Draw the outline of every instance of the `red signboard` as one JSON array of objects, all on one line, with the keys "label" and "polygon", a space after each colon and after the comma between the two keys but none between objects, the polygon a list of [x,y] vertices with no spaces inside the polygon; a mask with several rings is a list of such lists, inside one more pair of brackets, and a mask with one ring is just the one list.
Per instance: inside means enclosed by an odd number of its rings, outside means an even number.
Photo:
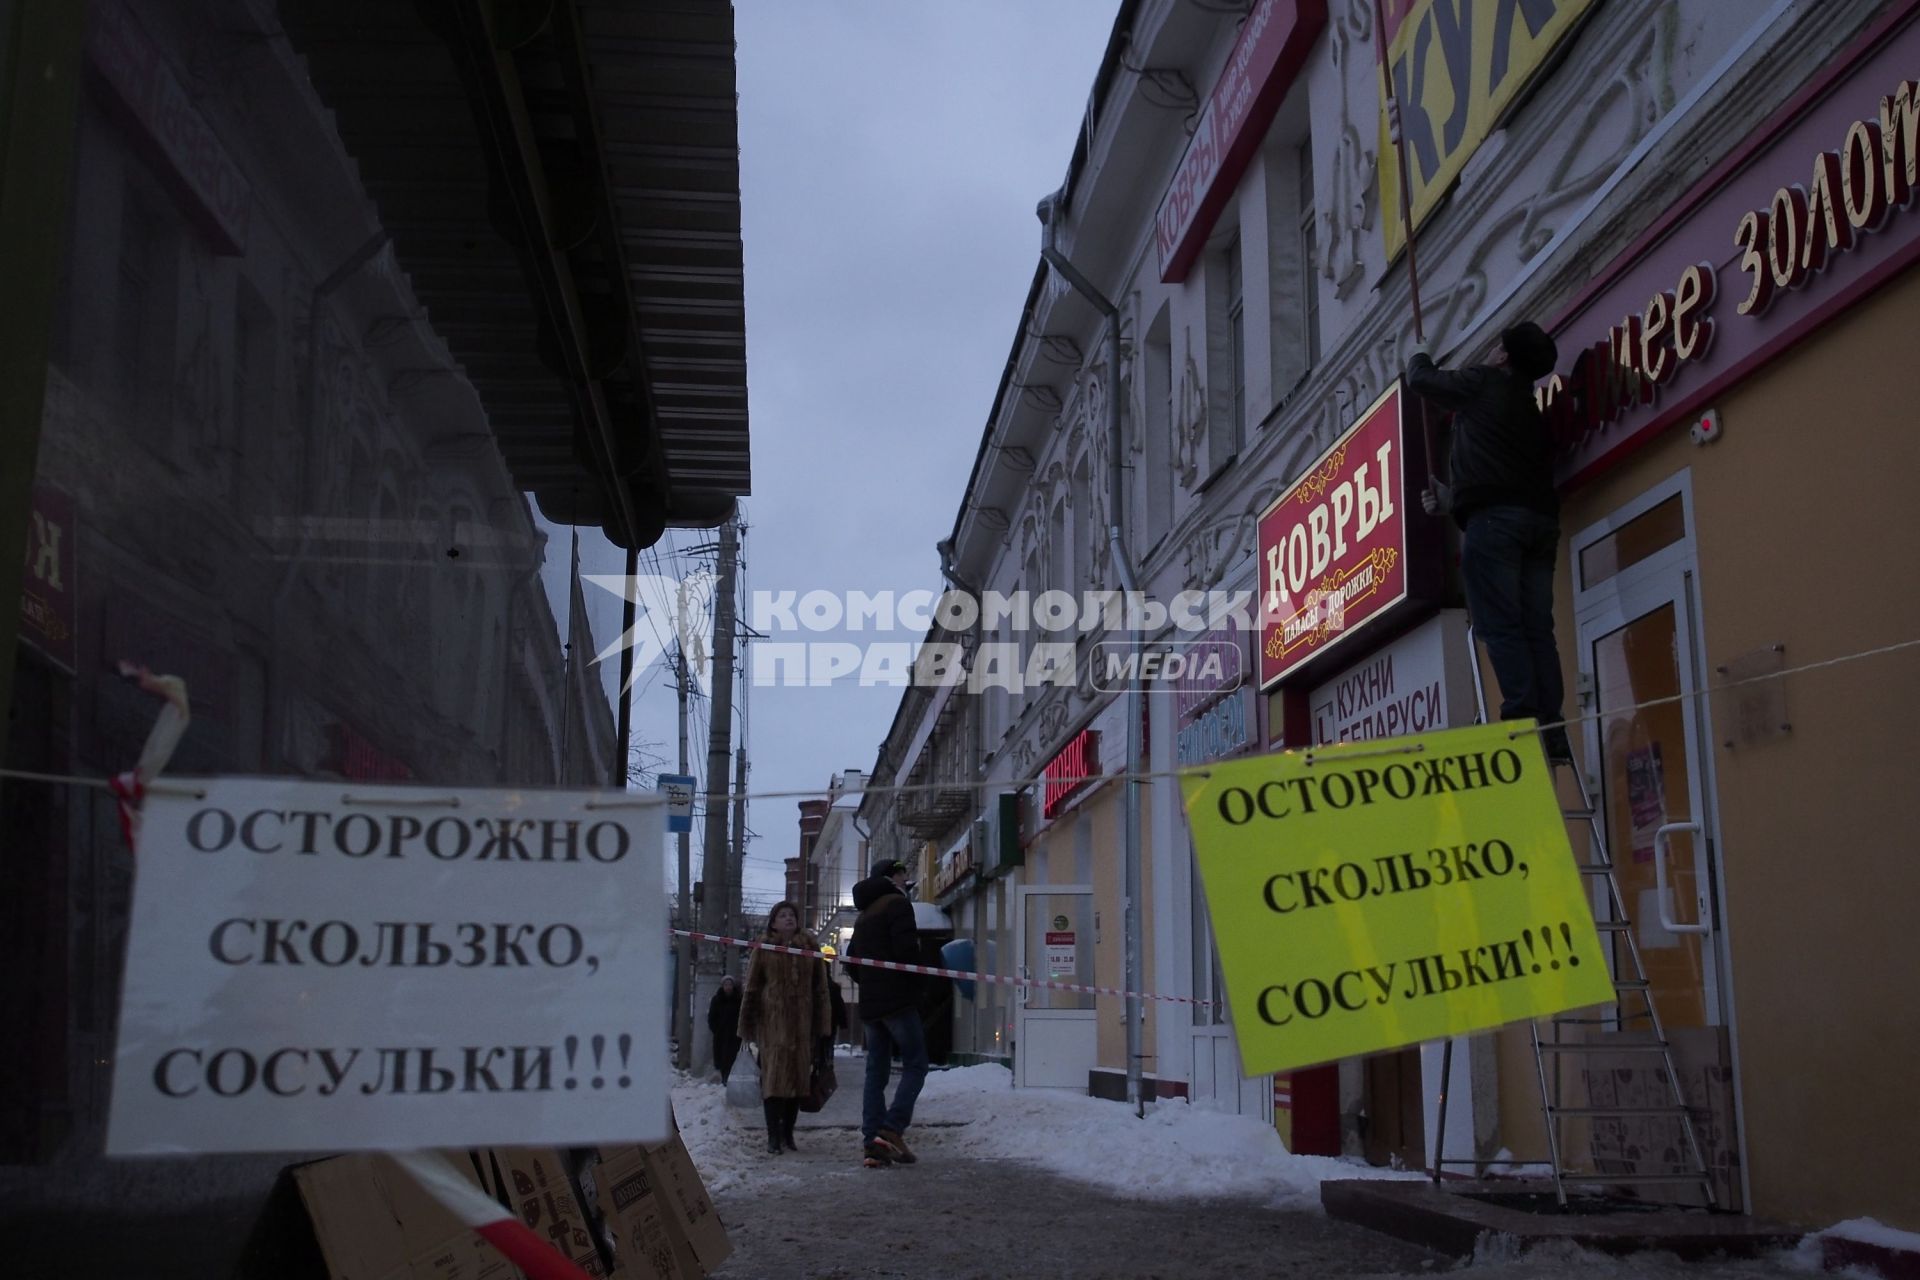
[{"label": "red signboard", "polygon": [[1192,137],[1156,216],[1156,238],[1162,281],[1183,282],[1223,207],[1232,194],[1326,21],[1326,0],[1258,0],[1245,20],[1216,86],[1194,128]]},{"label": "red signboard", "polygon": [[1403,431],[1401,386],[1397,380],[1297,483],[1264,511],[1258,525],[1261,603],[1260,681],[1264,690],[1307,661],[1321,656],[1408,596],[1406,494],[1403,480],[1408,466]]},{"label": "red signboard", "polygon": [[1920,54],[1920,27],[1911,4],[1870,31],[1659,217],[1639,241],[1614,260],[1552,325],[1564,363],[1541,392],[1547,416],[1560,448],[1559,475],[1566,486],[1582,483],[1675,423],[1696,421],[1716,397],[1793,346],[1870,291],[1920,260],[1920,160],[1920,85],[1911,76]]},{"label": "red signboard", "polygon": [[1075,795],[1085,788],[1099,772],[1099,732],[1088,728],[1077,734],[1043,769],[1043,817],[1051,819]]},{"label": "red signboard", "polygon": [[72,496],[52,486],[37,483],[32,492],[21,603],[20,638],[71,673],[76,667],[76,603],[77,536]]}]

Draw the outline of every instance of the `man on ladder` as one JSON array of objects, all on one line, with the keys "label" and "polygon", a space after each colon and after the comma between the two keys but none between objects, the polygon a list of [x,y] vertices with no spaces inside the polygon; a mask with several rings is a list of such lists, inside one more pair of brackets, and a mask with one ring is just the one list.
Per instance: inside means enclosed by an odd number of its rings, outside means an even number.
[{"label": "man on ladder", "polygon": [[1428,513],[1449,513],[1463,533],[1461,563],[1469,615],[1475,632],[1485,641],[1502,696],[1500,719],[1533,718],[1545,727],[1542,739],[1549,759],[1572,759],[1563,720],[1564,681],[1553,630],[1553,581],[1559,542],[1559,503],[1552,476],[1552,441],[1534,396],[1533,383],[1551,373],[1558,357],[1555,342],[1537,324],[1525,321],[1504,331],[1488,363],[1454,371],[1438,368],[1423,343],[1416,345],[1405,376],[1411,391],[1455,416],[1450,459],[1451,484],[1434,481],[1421,497]]}]

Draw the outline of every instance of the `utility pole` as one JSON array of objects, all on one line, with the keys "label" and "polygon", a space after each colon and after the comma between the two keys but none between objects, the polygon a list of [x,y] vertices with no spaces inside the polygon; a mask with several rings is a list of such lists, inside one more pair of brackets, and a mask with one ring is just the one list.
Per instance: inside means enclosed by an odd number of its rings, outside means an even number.
[{"label": "utility pole", "polygon": [[[726,887],[724,927],[722,932],[731,937],[741,936],[736,931],[740,926],[746,821],[747,755],[745,745],[736,748],[734,796],[734,816],[733,847]],[[723,969],[732,967],[723,959]]]},{"label": "utility pole", "polygon": [[[703,891],[700,931],[716,934],[723,918],[728,857],[728,786],[733,708],[734,656],[736,622],[735,597],[738,547],[736,517],[731,515],[719,531],[719,567],[714,610],[708,754],[706,773],[705,842],[702,867]],[[700,948],[700,972],[694,998],[705,1000],[718,985],[724,966],[718,945],[708,943]],[[694,1058],[694,1068],[702,1071],[711,1059],[711,1044],[703,1042]]]},{"label": "utility pole", "polygon": [[[691,1065],[693,1047],[692,995],[693,991],[693,950],[690,939],[679,935],[675,938],[676,958],[677,1065],[684,1070]],[[689,765],[688,724],[689,700],[688,673],[684,651],[677,646],[674,657],[678,700],[678,771],[685,776]],[[678,835],[678,919],[681,929],[692,929],[690,833],[682,830]]]}]

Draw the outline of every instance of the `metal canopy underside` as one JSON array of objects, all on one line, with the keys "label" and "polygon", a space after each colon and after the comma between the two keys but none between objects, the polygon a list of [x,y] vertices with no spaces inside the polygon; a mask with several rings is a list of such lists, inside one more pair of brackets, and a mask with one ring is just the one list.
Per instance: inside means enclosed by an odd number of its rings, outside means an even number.
[{"label": "metal canopy underside", "polygon": [[282,19],[362,176],[430,320],[479,392],[508,465],[552,520],[599,525],[621,546],[650,546],[667,526],[714,526],[750,488],[733,20],[730,0],[281,0]]}]

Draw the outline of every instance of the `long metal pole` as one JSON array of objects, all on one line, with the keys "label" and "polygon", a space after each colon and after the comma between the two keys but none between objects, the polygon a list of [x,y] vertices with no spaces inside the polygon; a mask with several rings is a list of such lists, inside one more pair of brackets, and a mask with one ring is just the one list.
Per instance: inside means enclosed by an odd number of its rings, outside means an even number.
[{"label": "long metal pole", "polygon": [[[676,1062],[684,1070],[691,1065],[693,1047],[692,991],[693,949],[690,939],[680,935],[676,940],[676,996],[678,1053]],[[674,657],[678,700],[678,771],[684,777],[689,767],[688,725],[689,693],[688,673],[684,651],[677,646]],[[678,835],[678,917],[681,928],[692,928],[690,833],[684,829]]]},{"label": "long metal pole", "polygon": [[[1409,271],[1410,301],[1416,342],[1425,342],[1424,323],[1420,299],[1416,247],[1411,208],[1411,190],[1399,101],[1395,92],[1386,34],[1384,0],[1374,0],[1375,16],[1375,37],[1390,137],[1395,149],[1398,175],[1399,210]],[[1421,400],[1419,410],[1427,473],[1430,481],[1438,475],[1431,425],[1425,403]]]},{"label": "long metal pole", "polygon": [[[618,756],[610,783],[617,788],[624,790],[631,780],[631,752],[632,694],[634,651],[630,644],[622,647],[620,671],[620,692],[618,712]],[[633,590],[628,590],[623,606],[622,635],[630,635],[635,628],[637,608]],[[636,580],[638,565],[638,549],[630,547],[627,551],[625,574],[630,585]]]},{"label": "long metal pole", "polygon": [[[1121,318],[1117,307],[1055,247],[1055,229],[1061,213],[1055,197],[1049,197],[1039,208],[1044,228],[1042,258],[1106,318],[1108,329],[1108,382],[1106,396],[1110,458],[1108,536],[1114,571],[1126,601],[1139,598],[1124,536],[1125,470],[1120,392],[1121,372]],[[1126,781],[1122,802],[1124,979],[1127,991],[1136,993],[1144,986],[1142,800],[1140,775],[1146,772],[1144,724],[1146,702],[1143,679],[1137,670],[1130,679],[1127,697]],[[1124,1002],[1127,1099],[1139,1116],[1144,1116],[1144,1002],[1130,994]]]},{"label": "long metal pole", "polygon": [[[746,820],[747,754],[745,746],[736,747],[734,801],[733,844],[724,899],[725,913],[722,930],[727,936],[736,937],[740,919],[741,883],[743,876]],[[731,968],[739,956],[730,946],[726,951],[726,966]]]},{"label": "long metal pole", "polygon": [[[700,912],[702,931],[716,933],[724,911],[728,856],[729,795],[736,618],[737,531],[734,515],[719,530],[719,567],[714,608],[708,753],[705,774],[705,840],[702,866],[703,894]],[[694,989],[696,1003],[717,988],[726,961],[719,946],[704,944],[698,948],[698,980]],[[710,1045],[703,1039],[693,1060],[694,1069],[702,1071],[710,1060]]]}]

